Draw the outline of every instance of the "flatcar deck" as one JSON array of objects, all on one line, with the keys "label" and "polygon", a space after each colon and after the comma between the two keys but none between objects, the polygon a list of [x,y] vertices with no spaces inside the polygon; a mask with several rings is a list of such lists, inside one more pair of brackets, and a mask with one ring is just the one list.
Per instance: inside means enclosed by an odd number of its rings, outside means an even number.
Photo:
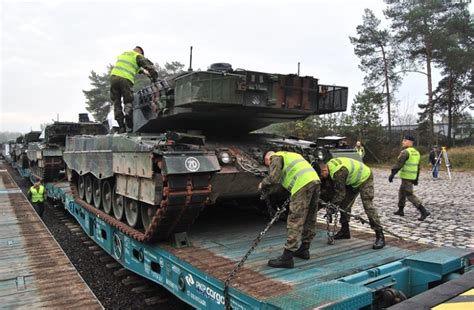
[{"label": "flatcar deck", "polygon": [[99,309],[103,308],[100,303],[83,280],[60,247],[53,238],[28,201],[0,161],[0,308],[76,308]]}]

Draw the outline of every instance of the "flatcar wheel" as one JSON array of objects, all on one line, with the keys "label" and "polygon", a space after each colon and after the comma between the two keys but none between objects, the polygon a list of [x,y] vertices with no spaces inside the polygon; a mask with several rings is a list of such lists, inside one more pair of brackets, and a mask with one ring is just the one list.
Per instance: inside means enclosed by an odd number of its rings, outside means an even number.
[{"label": "flatcar wheel", "polygon": [[124,196],[121,195],[116,193],[116,184],[113,189],[112,198],[112,205],[114,216],[116,219],[120,220],[123,218],[124,210],[125,200]]},{"label": "flatcar wheel", "polygon": [[105,180],[102,184],[102,204],[104,211],[108,214],[110,214],[112,210],[112,205],[113,195],[112,188],[110,182],[111,181]]},{"label": "flatcar wheel", "polygon": [[98,179],[94,177],[93,184],[93,196],[94,204],[96,208],[100,208],[101,204],[101,181]]},{"label": "flatcar wheel", "polygon": [[85,180],[85,198],[87,203],[92,204],[93,202],[93,183],[92,176],[90,175],[86,175]]},{"label": "flatcar wheel", "polygon": [[157,206],[145,204],[142,204],[141,207],[141,215],[143,226],[145,229],[146,230],[149,226],[151,223],[152,219],[156,213],[156,212],[158,208]]},{"label": "flatcar wheel", "polygon": [[140,226],[141,222],[140,209],[140,203],[137,201],[133,199],[127,198],[125,198],[125,217],[127,222],[129,226],[136,228]]},{"label": "flatcar wheel", "polygon": [[80,198],[83,199],[84,199],[85,195],[85,177],[82,175],[80,175],[78,179],[78,193]]}]

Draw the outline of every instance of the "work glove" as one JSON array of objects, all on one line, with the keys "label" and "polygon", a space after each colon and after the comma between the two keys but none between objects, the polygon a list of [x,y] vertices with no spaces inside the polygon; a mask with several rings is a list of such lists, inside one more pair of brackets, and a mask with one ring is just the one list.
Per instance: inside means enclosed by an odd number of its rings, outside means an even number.
[{"label": "work glove", "polygon": [[388,178],[388,180],[391,184],[393,182],[394,176],[392,173]]}]

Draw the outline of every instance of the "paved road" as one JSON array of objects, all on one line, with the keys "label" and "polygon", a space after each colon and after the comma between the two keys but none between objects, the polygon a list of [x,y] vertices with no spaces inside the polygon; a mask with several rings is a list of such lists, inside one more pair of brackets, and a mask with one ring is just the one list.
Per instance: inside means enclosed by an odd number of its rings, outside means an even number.
[{"label": "paved road", "polygon": [[[446,171],[441,171],[438,180],[433,180],[429,171],[422,171],[420,178],[419,185],[414,187],[415,193],[422,201],[431,214],[425,221],[421,222],[417,220],[419,212],[411,203],[407,201],[404,218],[392,214],[397,210],[398,194],[398,189],[400,185],[400,179],[395,179],[393,183],[388,183],[389,170],[373,169],[375,180],[375,196],[374,203],[378,209],[382,224],[386,228],[410,240],[440,246],[446,246],[462,248],[474,248],[474,172],[453,172],[452,179],[449,179]],[[358,197],[353,208],[353,213],[361,215],[366,218],[359,198]],[[361,224],[352,220],[351,227],[364,229],[370,231],[370,227]]]}]

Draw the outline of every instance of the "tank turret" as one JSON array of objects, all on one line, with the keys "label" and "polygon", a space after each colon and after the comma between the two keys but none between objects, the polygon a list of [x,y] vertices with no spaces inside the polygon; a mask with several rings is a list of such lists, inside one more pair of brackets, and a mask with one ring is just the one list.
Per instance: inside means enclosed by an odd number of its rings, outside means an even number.
[{"label": "tank turret", "polygon": [[170,80],[160,81],[139,91],[135,96],[134,109],[134,131],[146,133],[159,132],[166,130],[200,130],[207,134],[214,134],[221,133],[225,135],[246,133],[276,123],[302,119],[310,115],[314,115],[345,111],[347,107],[348,87],[320,85],[318,79],[308,76],[302,77],[290,74],[286,75],[265,73],[245,70],[225,71],[226,66],[220,64],[207,71],[188,72]]},{"label": "tank turret", "polygon": [[101,124],[89,122],[55,122],[46,126],[39,137],[43,141],[37,142],[29,143],[28,148],[27,155],[31,172],[32,175],[45,181],[53,181],[61,179],[65,172],[65,165],[62,156],[67,136],[105,134],[107,133],[107,129]]}]

